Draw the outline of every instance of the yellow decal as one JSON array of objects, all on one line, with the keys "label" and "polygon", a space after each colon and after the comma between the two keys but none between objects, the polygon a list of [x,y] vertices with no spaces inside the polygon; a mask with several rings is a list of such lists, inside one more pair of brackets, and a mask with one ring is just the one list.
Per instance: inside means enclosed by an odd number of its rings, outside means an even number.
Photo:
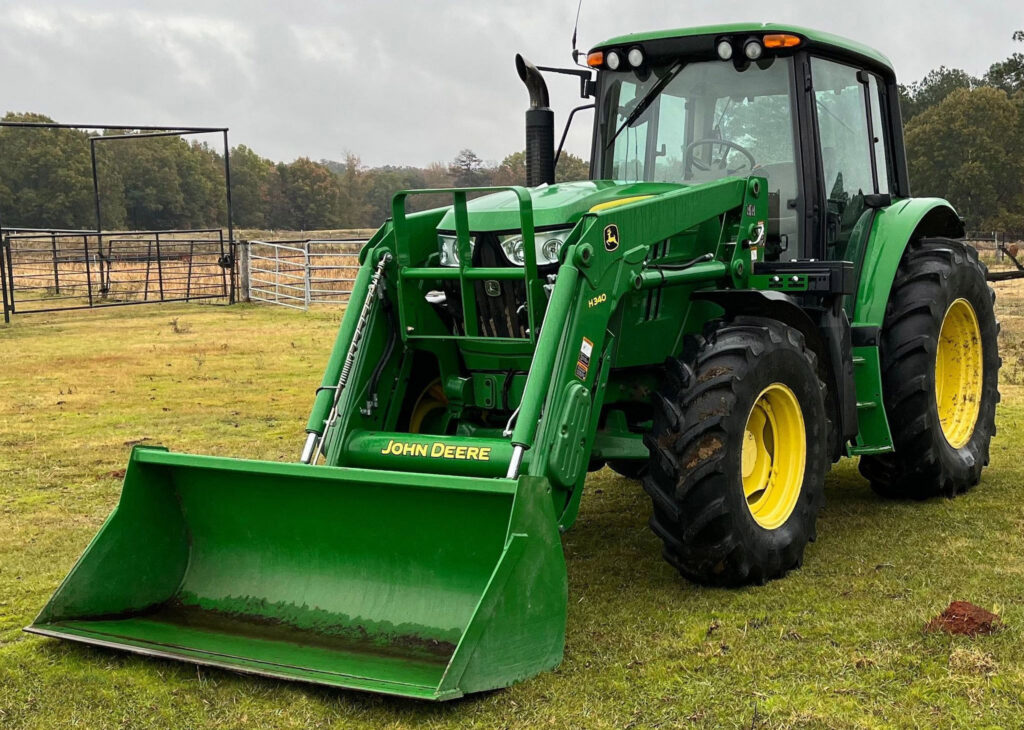
[{"label": "yellow decal", "polygon": [[619,246],[619,231],[617,225],[613,224],[610,224],[605,227],[603,236],[605,249],[609,252],[614,252]]},{"label": "yellow decal", "polygon": [[607,296],[606,292],[588,300],[588,307],[592,308],[607,301]]},{"label": "yellow decal", "polygon": [[442,442],[424,443],[404,443],[391,439],[380,453],[384,455],[407,456],[456,460],[490,461],[492,447],[458,446]]},{"label": "yellow decal", "polygon": [[601,211],[653,197],[652,195],[640,195],[613,200],[598,204],[592,207],[588,212],[592,213],[602,212]]}]

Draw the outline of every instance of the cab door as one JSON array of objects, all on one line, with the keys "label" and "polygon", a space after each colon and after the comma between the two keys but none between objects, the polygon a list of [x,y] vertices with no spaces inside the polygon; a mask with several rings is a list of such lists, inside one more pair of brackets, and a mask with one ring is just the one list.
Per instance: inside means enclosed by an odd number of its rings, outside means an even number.
[{"label": "cab door", "polygon": [[875,74],[853,66],[812,55],[810,60],[813,102],[820,176],[819,191],[824,218],[823,245],[818,248],[825,259],[852,261],[859,272],[870,230],[874,209],[887,199],[890,189],[888,146],[882,121],[883,85]]}]

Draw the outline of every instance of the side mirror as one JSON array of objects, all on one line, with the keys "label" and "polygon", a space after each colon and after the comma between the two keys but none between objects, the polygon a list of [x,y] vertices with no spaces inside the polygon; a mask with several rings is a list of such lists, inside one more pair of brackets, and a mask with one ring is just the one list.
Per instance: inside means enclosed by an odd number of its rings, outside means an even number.
[{"label": "side mirror", "polygon": [[868,208],[877,209],[887,207],[892,204],[892,196],[888,193],[881,193],[877,194],[869,194],[864,196],[864,205]]}]

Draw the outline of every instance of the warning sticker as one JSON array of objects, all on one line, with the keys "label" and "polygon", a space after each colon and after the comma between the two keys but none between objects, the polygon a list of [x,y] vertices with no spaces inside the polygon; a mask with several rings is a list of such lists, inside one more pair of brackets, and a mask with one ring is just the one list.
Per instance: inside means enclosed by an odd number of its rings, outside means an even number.
[{"label": "warning sticker", "polygon": [[593,348],[593,342],[584,337],[581,344],[579,357],[576,365],[575,376],[581,380],[585,380],[589,369]]}]

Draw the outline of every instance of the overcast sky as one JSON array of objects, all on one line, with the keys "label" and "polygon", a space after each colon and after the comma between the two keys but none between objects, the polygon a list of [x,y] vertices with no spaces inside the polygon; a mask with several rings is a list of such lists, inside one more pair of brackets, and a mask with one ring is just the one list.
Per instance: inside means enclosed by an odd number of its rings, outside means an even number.
[{"label": "overcast sky", "polygon": [[[42,112],[62,122],[230,126],[232,145],[244,144],[275,160],[342,158],[351,151],[368,164],[422,164],[450,160],[465,146],[491,162],[523,147],[523,114],[528,98],[513,68],[516,51],[540,65],[568,65],[576,0],[417,0],[335,1],[97,0],[90,1],[0,0],[0,110]],[[845,35],[872,45],[891,58],[902,81],[913,81],[941,64],[980,74],[1015,50],[1010,33],[1024,24],[1022,0],[866,0],[839,3],[811,0],[756,4],[729,0],[665,1],[584,0],[578,31],[582,50],[623,32],[751,20],[789,22]],[[556,80],[549,83],[560,129],[568,109],[579,103],[576,81]],[[589,114],[572,137],[569,149],[588,157]]]}]

